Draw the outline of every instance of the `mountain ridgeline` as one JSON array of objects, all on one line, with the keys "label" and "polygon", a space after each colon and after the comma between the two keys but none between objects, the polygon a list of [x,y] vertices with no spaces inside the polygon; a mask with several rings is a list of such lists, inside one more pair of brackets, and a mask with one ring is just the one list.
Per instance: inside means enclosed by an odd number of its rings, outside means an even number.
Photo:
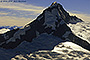
[{"label": "mountain ridgeline", "polygon": [[20,29],[14,29],[3,34],[0,34],[0,47],[7,49],[12,49],[16,47],[22,42],[24,41],[33,42],[33,39],[40,35],[44,33],[46,33],[50,35],[53,35],[60,38],[64,41],[69,41],[77,44],[86,49],[90,51],[90,44],[86,41],[80,38],[74,34],[73,33],[69,27],[66,25],[70,23],[73,24],[75,24],[79,22],[83,22],[83,21],[75,16],[70,16],[69,13],[68,13],[63,9],[62,5],[58,4],[60,3],[55,2],[53,3],[52,3],[50,7],[46,8],[42,13],[43,14],[41,14],[32,22],[24,26],[24,28]]}]

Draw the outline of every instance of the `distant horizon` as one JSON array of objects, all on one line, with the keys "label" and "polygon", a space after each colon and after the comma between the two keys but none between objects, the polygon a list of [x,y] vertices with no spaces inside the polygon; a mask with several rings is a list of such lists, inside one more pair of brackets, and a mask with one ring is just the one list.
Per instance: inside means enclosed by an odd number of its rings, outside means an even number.
[{"label": "distant horizon", "polygon": [[70,0],[66,1],[67,0],[37,0],[39,1],[33,0],[29,0],[27,1],[22,3],[18,3],[10,2],[11,3],[7,2],[2,2],[4,3],[0,2],[0,26],[6,26],[4,25],[8,26],[12,26],[17,25],[18,26],[22,26],[36,18],[43,10],[44,9],[47,7],[48,7],[55,1],[61,4],[66,11],[71,15],[74,15],[81,19],[85,21],[90,21],[90,6],[89,8],[90,4],[90,1],[89,0],[85,1],[79,0],[80,1],[76,0],[74,1]]}]

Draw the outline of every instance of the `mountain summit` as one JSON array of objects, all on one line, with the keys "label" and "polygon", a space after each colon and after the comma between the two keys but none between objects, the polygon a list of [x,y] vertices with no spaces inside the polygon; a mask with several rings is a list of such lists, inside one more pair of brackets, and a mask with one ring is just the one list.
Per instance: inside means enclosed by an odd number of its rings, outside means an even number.
[{"label": "mountain summit", "polygon": [[[67,23],[72,23],[83,22],[83,21],[75,16],[70,16],[68,12],[65,11],[61,4],[60,4],[55,1],[55,2],[52,3],[50,7],[51,9],[52,7],[57,9],[62,19]],[[49,9],[49,8],[48,7],[48,9]]]},{"label": "mountain summit", "polygon": [[51,6],[52,6],[54,5],[58,3],[56,1],[52,3]]},{"label": "mountain summit", "polygon": [[0,34],[0,47],[8,49],[12,49],[16,47],[22,42],[24,41],[33,42],[33,39],[41,35],[42,34],[46,34],[55,36],[62,39],[64,43],[64,41],[69,41],[75,43],[88,50],[90,50],[90,45],[87,41],[80,38],[74,34],[73,33],[69,27],[66,25],[70,23],[73,24],[75,24],[79,22],[83,22],[82,20],[74,16],[70,16],[69,13],[68,13],[63,9],[62,5],[58,4],[60,3],[55,2],[51,4],[51,6],[45,9],[42,14],[41,14],[32,22],[26,25],[25,26],[24,28],[20,29],[14,29],[10,31],[3,34]]}]

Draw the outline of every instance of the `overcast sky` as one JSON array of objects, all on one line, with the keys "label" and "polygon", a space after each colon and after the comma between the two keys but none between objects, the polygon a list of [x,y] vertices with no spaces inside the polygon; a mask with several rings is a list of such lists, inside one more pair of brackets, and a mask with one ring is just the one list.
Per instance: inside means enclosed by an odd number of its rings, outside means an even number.
[{"label": "overcast sky", "polygon": [[2,3],[4,2],[0,2],[0,26],[11,25],[16,25],[21,26],[29,22],[30,22],[36,18],[43,10],[44,9],[49,6],[50,6],[51,3],[55,1],[56,1],[61,4],[63,5],[64,9],[68,11],[70,14],[71,15],[75,15],[80,18],[84,20],[85,21],[90,21],[90,0],[26,0],[26,2],[21,3],[7,2],[9,3],[6,2]]}]

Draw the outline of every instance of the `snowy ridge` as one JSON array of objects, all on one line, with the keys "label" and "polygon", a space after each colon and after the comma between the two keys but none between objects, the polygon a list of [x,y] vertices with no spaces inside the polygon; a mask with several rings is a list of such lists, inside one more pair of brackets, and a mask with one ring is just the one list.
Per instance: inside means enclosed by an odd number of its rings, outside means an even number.
[{"label": "snowy ridge", "polygon": [[[73,51],[73,50],[77,51],[90,52],[90,51],[87,50],[78,45],[71,42],[63,42],[65,43],[61,43],[54,47],[55,48],[51,51],[64,54],[62,51],[59,50],[63,50],[67,49],[68,50],[67,48],[69,48],[69,51]],[[65,47],[62,47],[63,46]],[[61,47],[63,48],[60,48]],[[65,52],[65,54],[66,54],[66,53]]]}]

